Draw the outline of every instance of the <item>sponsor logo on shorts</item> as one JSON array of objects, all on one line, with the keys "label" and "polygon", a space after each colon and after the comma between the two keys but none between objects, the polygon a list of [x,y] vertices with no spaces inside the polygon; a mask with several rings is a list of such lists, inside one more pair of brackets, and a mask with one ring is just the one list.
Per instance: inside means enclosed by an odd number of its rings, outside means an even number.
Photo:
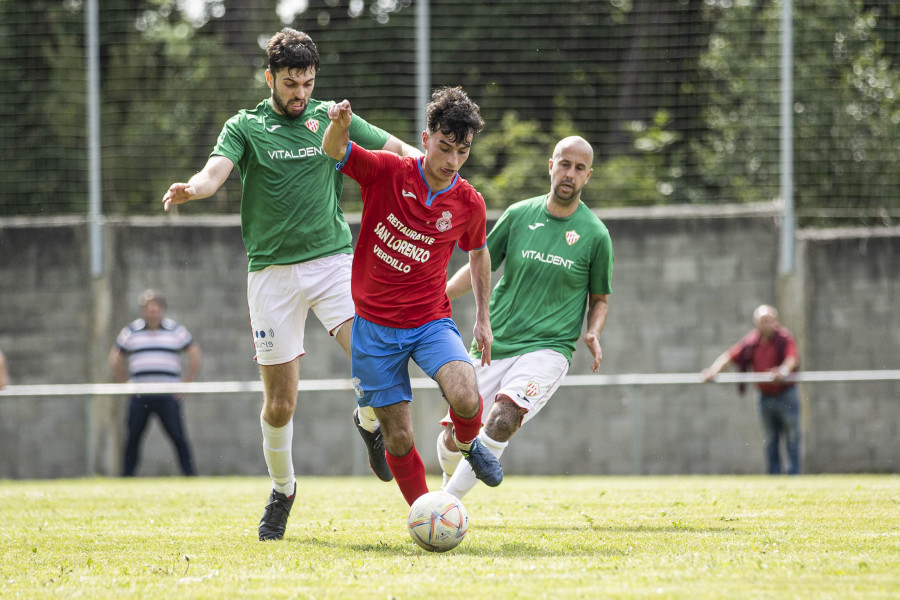
[{"label": "sponsor logo on shorts", "polygon": [[359,378],[354,377],[354,378],[350,379],[354,389],[355,395],[356,393],[357,398],[361,399],[364,397],[365,393],[361,385],[361,382]]},{"label": "sponsor logo on shorts", "polygon": [[525,387],[525,391],[526,397],[534,397],[540,394],[540,383],[533,381],[529,381]]},{"label": "sponsor logo on shorts", "polygon": [[258,351],[265,351],[274,348],[274,344],[273,340],[275,336],[275,333],[273,329],[269,328],[269,329],[254,330],[255,345]]}]

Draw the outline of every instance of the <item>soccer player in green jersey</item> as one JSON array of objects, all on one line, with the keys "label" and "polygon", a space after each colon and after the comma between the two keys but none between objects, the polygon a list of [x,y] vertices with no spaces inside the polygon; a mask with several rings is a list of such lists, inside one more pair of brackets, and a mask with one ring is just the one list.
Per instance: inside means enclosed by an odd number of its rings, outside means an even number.
[{"label": "soccer player in green jersey", "polygon": [[[566,374],[587,312],[587,330],[582,339],[593,356],[592,371],[597,372],[603,359],[599,338],[608,317],[613,255],[609,231],[581,200],[581,193],[592,173],[593,151],[588,141],[574,135],[558,142],[549,161],[550,193],[510,205],[486,238],[493,271],[505,261],[504,273],[491,294],[489,309],[494,337],[490,366],[475,365],[478,387],[484,399],[483,426],[478,439],[499,458],[515,432],[544,408]],[[456,449],[446,421],[437,442],[438,457],[444,472],[443,490],[461,499],[477,482],[471,468]],[[467,264],[449,279],[446,290],[452,300],[472,289]],[[479,352],[473,347],[469,353],[476,358]]]},{"label": "soccer player in green jersey", "polygon": [[[324,154],[320,145],[329,122],[328,107],[334,103],[311,98],[320,62],[316,47],[309,35],[287,27],[268,40],[266,80],[272,94],[252,109],[242,110],[226,122],[205,167],[185,183],[173,183],[163,197],[164,208],[209,196],[216,192],[237,165],[242,182],[241,229],[249,260],[248,300],[252,332],[264,390],[261,420],[264,456],[274,486],[259,527],[259,540],[282,539],[296,489],[291,451],[300,365],[307,312],[311,309],[349,356],[351,326],[354,310],[350,287],[352,236],[339,205],[343,175],[334,169],[336,162]],[[419,150],[357,117],[350,129],[350,138],[362,147],[415,156],[423,154]],[[384,457],[383,440],[372,409],[358,409],[352,415],[367,445],[371,467],[382,480],[393,479]]]}]

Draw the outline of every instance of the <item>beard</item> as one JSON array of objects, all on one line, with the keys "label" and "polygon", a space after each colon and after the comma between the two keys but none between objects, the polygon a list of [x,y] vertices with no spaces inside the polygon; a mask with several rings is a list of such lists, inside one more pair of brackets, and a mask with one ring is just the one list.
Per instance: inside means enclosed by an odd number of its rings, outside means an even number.
[{"label": "beard", "polygon": [[563,204],[570,204],[580,198],[581,188],[577,188],[571,183],[571,190],[564,190],[561,183],[560,185],[555,186],[553,190],[554,195],[558,201]]},{"label": "beard", "polygon": [[272,101],[277,111],[285,117],[289,119],[295,119],[302,115],[309,103],[305,102],[302,109],[298,112],[293,111],[289,106],[289,103],[284,101],[282,97],[277,93],[273,91],[272,96]]}]

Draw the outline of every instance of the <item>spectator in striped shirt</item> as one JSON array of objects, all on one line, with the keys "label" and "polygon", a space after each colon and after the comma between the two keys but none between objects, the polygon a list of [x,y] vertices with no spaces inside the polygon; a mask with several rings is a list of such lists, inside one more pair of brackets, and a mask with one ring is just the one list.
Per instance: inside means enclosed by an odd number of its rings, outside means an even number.
[{"label": "spectator in striped shirt", "polygon": [[[142,316],[123,328],[110,351],[109,362],[117,382],[154,383],[193,381],[202,359],[201,349],[186,328],[165,316],[167,306],[165,298],[155,290],[147,290],[138,297]],[[134,394],[130,400],[127,421],[128,432],[124,458],[123,476],[134,476],[139,462],[141,441],[150,417],[154,413],[158,416],[165,431],[171,439],[177,453],[182,472],[187,476],[195,475],[195,468],[183,421],[180,394]],[[182,378],[181,353],[187,354],[188,364]]]}]

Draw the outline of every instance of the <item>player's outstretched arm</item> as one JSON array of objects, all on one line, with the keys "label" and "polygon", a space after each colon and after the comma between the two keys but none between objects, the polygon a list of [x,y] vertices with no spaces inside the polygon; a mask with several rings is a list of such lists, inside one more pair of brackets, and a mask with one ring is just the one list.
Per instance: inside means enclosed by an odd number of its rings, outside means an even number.
[{"label": "player's outstretched arm", "polygon": [[173,183],[163,197],[164,210],[169,211],[172,205],[182,204],[195,199],[205,198],[214,194],[225,181],[233,169],[234,165],[231,160],[223,156],[215,155],[210,158],[202,170],[196,174],[186,183]]},{"label": "player's outstretched arm", "polygon": [[476,308],[476,320],[473,332],[478,350],[482,352],[481,365],[489,365],[491,361],[490,353],[493,337],[489,317],[490,277],[491,260],[489,252],[486,246],[480,249],[469,251],[469,261],[471,285],[475,296]]},{"label": "player's outstretched arm", "polygon": [[339,161],[343,160],[346,154],[349,143],[349,129],[352,118],[352,110],[348,100],[343,100],[342,102],[331,105],[328,110],[328,116],[331,121],[325,132],[322,145],[322,149],[329,157]]},{"label": "player's outstretched arm", "polygon": [[588,301],[587,331],[583,339],[588,348],[592,352],[593,359],[591,368],[594,373],[598,372],[602,361],[602,349],[599,343],[599,338],[601,333],[605,326],[609,311],[609,294],[590,294]]}]

